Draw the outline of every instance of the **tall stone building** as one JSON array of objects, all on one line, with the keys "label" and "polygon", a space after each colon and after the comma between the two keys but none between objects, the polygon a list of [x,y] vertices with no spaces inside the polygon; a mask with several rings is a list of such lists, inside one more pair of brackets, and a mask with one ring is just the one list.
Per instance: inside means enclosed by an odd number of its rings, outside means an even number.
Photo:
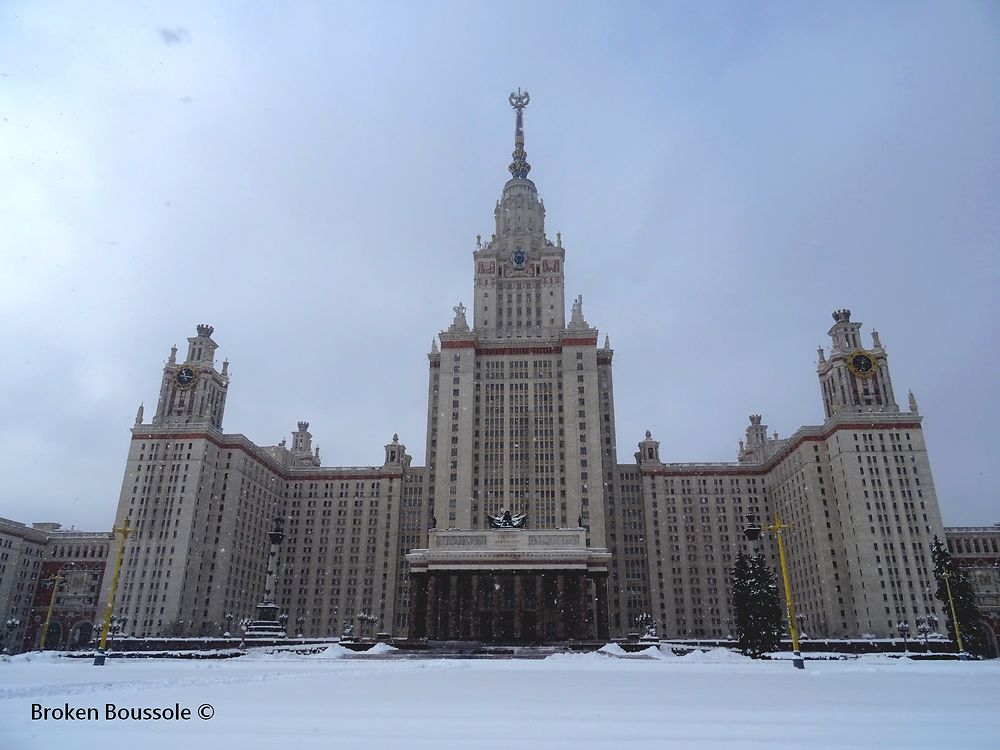
[{"label": "tall stone building", "polygon": [[[148,424],[139,408],[115,522],[132,525],[117,604],[139,634],[208,634],[222,631],[226,615],[249,615],[263,591],[268,528],[274,514],[286,518],[277,596],[292,622],[303,617],[306,635],[337,634],[360,615],[372,615],[382,631],[439,639],[545,641],[625,635],[655,621],[661,635],[723,637],[730,631],[729,574],[748,515],[769,521],[778,513],[786,523],[792,591],[808,634],[835,636],[894,634],[896,622],[932,611],[929,540],[944,534],[915,398],[904,412],[897,404],[885,349],[874,331],[868,347],[848,310],[835,311],[829,348],[818,351],[819,400],[824,420],[781,439],[753,414],[734,463],[671,463],[650,430],[638,443],[633,462],[618,462],[610,341],[585,319],[582,297],[574,296],[566,317],[566,248],[545,231],[545,207],[529,174],[523,123],[527,94],[518,91],[509,99],[516,112],[513,160],[494,211],[494,232],[472,250],[474,285],[471,324],[461,302],[428,353],[426,463],[416,468],[396,435],[385,446],[381,466],[323,467],[307,422],[299,422],[290,445],[259,446],[244,436],[222,431],[230,379],[227,361],[217,370],[212,327],[199,325],[182,361],[174,347],[164,367],[156,413]],[[774,560],[773,540],[765,535],[762,550]]]}]

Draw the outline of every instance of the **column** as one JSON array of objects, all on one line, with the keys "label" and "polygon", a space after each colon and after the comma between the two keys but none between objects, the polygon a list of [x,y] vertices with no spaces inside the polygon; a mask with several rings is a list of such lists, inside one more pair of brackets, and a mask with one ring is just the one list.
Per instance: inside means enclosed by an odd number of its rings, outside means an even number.
[{"label": "column", "polygon": [[523,576],[517,573],[514,578],[514,638],[515,642],[522,642],[523,605]]},{"label": "column", "polygon": [[596,591],[597,605],[597,611],[596,615],[597,621],[597,636],[598,640],[608,641],[609,637],[609,624],[608,595],[607,582],[608,576],[606,572],[594,573],[594,579]]},{"label": "column", "polygon": [[576,637],[581,640],[589,640],[590,636],[589,597],[589,591],[588,580],[584,571],[577,575],[578,595],[579,593],[578,606],[578,624]]},{"label": "column", "polygon": [[457,610],[458,598],[458,575],[452,574],[449,581],[448,615],[447,634],[448,640],[456,640],[458,636],[458,614]]},{"label": "column", "polygon": [[499,576],[493,575],[493,585],[494,589],[493,594],[492,620],[491,625],[491,641],[497,641],[500,639],[501,631],[500,606],[501,600],[500,581]]},{"label": "column", "polygon": [[555,609],[555,613],[557,618],[557,636],[560,641],[566,640],[566,621],[569,615],[566,609],[566,577],[564,573],[557,574],[557,581],[558,603]]},{"label": "column", "polygon": [[409,638],[415,638],[419,637],[417,625],[418,609],[418,598],[424,587],[425,577],[411,574],[409,578],[409,602],[407,628],[407,633]]},{"label": "column", "polygon": [[477,574],[473,574],[471,580],[471,635],[472,639],[477,641],[481,639],[480,626],[480,612],[481,606],[480,583],[480,576]]},{"label": "column", "polygon": [[468,573],[464,572],[459,575],[458,623],[459,621],[459,630],[458,635],[459,639],[466,640],[471,637],[471,624],[470,577]]},{"label": "column", "polygon": [[437,625],[438,601],[438,589],[437,574],[432,572],[428,572],[426,626],[426,637],[430,640],[438,640]]},{"label": "column", "polygon": [[536,639],[540,642],[545,641],[546,603],[545,599],[544,572],[538,572],[535,583],[536,589],[536,604],[535,608],[536,618]]}]

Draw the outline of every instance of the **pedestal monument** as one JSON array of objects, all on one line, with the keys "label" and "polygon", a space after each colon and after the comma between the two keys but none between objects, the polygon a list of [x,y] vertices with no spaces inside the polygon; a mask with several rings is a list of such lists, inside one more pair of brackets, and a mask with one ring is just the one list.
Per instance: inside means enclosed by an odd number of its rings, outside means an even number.
[{"label": "pedestal monument", "polygon": [[276,517],[273,522],[272,528],[268,535],[270,543],[270,547],[265,588],[264,599],[256,607],[256,618],[251,621],[245,632],[246,637],[261,637],[282,638],[287,637],[282,620],[279,614],[280,607],[275,603],[276,580],[280,546],[284,538],[283,526],[284,518]]}]

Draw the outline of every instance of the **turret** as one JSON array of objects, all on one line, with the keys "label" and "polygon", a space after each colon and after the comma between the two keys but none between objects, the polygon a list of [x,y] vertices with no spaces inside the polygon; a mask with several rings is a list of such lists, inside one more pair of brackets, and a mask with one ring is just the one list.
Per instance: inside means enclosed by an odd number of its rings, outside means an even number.
[{"label": "turret", "polygon": [[651,431],[647,430],[645,433],[645,439],[638,444],[639,449],[635,454],[636,463],[641,466],[662,465],[659,454],[660,442],[652,439]]},{"label": "turret", "polygon": [[224,364],[222,373],[215,370],[214,357],[218,344],[212,339],[213,327],[206,324],[199,324],[196,330],[196,335],[188,338],[188,355],[183,363],[177,363],[177,346],[172,346],[168,360],[164,367],[156,413],[152,421],[153,426],[206,426],[218,429],[222,428],[225,405],[229,382],[228,362]]},{"label": "turret", "polygon": [[406,447],[399,440],[398,434],[394,432],[391,443],[385,445],[385,454],[384,467],[408,467],[411,459],[406,453]]},{"label": "turret", "polygon": [[292,433],[292,443],[291,454],[293,466],[319,466],[320,464],[318,449],[314,450],[312,444],[312,436],[309,430],[309,422],[305,421],[299,421],[297,425],[298,430]]},{"label": "turret", "polygon": [[829,419],[841,413],[867,413],[872,412],[895,413],[899,410],[894,398],[886,354],[877,331],[872,331],[872,349],[864,349],[860,335],[861,323],[851,321],[851,310],[841,309],[833,312],[834,324],[828,331],[831,341],[831,348],[828,357],[820,348],[818,358],[817,371],[820,381],[825,417]]}]

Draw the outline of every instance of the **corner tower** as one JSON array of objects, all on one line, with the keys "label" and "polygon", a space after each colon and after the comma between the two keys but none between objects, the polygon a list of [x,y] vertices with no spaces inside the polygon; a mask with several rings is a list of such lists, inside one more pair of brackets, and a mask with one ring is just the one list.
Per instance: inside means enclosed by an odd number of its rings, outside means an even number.
[{"label": "corner tower", "polygon": [[214,356],[219,345],[211,338],[215,328],[209,325],[199,324],[196,336],[188,338],[188,351],[185,361],[177,363],[177,346],[173,347],[164,369],[156,413],[152,421],[154,427],[173,427],[189,425],[211,426],[221,431],[229,382],[228,361],[223,362],[221,371],[216,370]]},{"label": "corner tower", "polygon": [[835,322],[828,332],[832,342],[829,356],[819,347],[817,372],[819,377],[824,406],[825,417],[829,419],[839,414],[850,413],[898,413],[899,409],[894,397],[886,353],[881,344],[877,331],[872,331],[872,349],[863,348],[860,336],[861,323],[851,321],[851,310],[841,309],[832,313]]}]

